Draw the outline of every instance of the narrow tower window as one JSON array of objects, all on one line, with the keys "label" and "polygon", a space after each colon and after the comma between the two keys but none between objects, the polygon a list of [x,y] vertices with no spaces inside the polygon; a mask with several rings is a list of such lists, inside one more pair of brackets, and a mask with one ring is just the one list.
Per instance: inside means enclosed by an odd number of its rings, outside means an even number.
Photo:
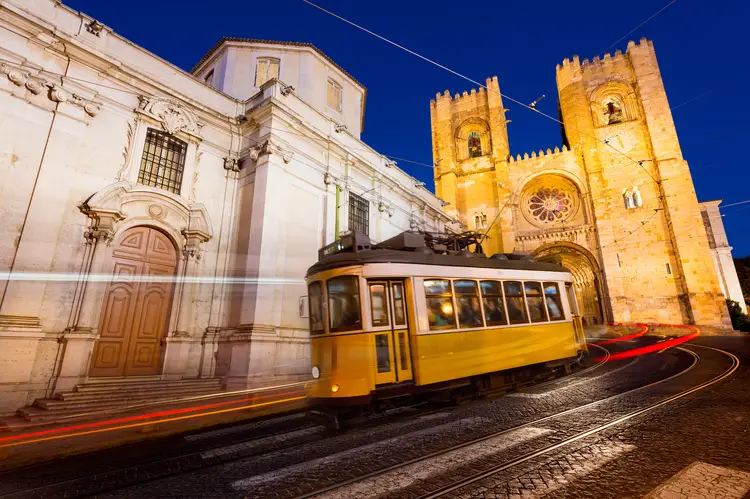
[{"label": "narrow tower window", "polygon": [[482,156],[481,138],[479,133],[475,131],[471,131],[468,136],[468,154],[469,158],[479,157]]},{"label": "narrow tower window", "polygon": [[327,89],[327,105],[331,108],[339,112],[343,111],[342,110],[342,88],[340,84],[333,80],[329,78]]}]

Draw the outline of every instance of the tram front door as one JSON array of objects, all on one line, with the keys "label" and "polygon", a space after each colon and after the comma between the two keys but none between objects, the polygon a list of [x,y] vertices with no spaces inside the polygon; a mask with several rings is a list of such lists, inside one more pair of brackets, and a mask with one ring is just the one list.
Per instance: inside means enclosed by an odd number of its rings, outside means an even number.
[{"label": "tram front door", "polygon": [[403,280],[389,280],[385,281],[369,281],[370,308],[375,350],[376,385],[397,383],[413,380],[409,341],[408,322],[404,284]]}]

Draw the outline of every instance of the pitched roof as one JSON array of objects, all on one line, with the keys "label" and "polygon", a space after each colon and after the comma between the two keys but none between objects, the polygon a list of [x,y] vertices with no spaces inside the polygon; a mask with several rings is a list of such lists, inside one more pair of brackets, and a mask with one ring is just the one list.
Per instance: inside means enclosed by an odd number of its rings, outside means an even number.
[{"label": "pitched roof", "polygon": [[224,37],[212,47],[195,65],[189,72],[193,73],[223,45],[227,42],[237,42],[259,44],[282,45],[311,48],[357,84],[361,86],[366,92],[366,87],[327,55],[311,43],[306,42],[284,41],[279,41],[237,37]]}]

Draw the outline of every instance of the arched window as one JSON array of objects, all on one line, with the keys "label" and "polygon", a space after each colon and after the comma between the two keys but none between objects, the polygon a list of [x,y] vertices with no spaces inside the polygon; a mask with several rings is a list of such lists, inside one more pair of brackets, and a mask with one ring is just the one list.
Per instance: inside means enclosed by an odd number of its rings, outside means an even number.
[{"label": "arched window", "polygon": [[468,134],[468,157],[473,158],[482,156],[481,137],[479,133],[475,131],[473,131]]},{"label": "arched window", "polygon": [[477,230],[487,228],[487,215],[484,213],[476,213],[474,217],[475,226],[475,230]]},{"label": "arched window", "polygon": [[623,104],[617,97],[608,97],[603,100],[602,104],[605,121],[605,123],[610,124],[620,123],[624,121]]}]

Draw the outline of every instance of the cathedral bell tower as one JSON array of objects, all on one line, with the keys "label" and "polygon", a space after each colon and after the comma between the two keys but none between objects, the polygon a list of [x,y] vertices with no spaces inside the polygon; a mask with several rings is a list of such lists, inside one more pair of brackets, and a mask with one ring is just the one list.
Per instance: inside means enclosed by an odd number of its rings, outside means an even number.
[{"label": "cathedral bell tower", "polygon": [[[436,194],[447,202],[446,212],[460,220],[466,229],[485,233],[489,230],[488,238],[483,244],[484,253],[511,252],[513,247],[511,210],[499,209],[509,202],[510,192],[507,188],[509,151],[506,120],[497,77],[486,79],[486,89],[482,88],[451,97],[447,90],[431,101],[431,122]],[[490,228],[499,212],[497,222]]]},{"label": "cathedral bell tower", "polygon": [[626,52],[583,61],[566,59],[557,68],[557,81],[562,119],[564,123],[564,139],[577,154],[585,169],[597,231],[599,259],[605,269],[609,294],[615,319],[625,321],[643,316],[641,310],[660,310],[662,322],[701,324],[725,327],[729,321],[727,310],[719,285],[689,168],[683,157],[652,42],[643,39],[638,43],[630,42]]}]

